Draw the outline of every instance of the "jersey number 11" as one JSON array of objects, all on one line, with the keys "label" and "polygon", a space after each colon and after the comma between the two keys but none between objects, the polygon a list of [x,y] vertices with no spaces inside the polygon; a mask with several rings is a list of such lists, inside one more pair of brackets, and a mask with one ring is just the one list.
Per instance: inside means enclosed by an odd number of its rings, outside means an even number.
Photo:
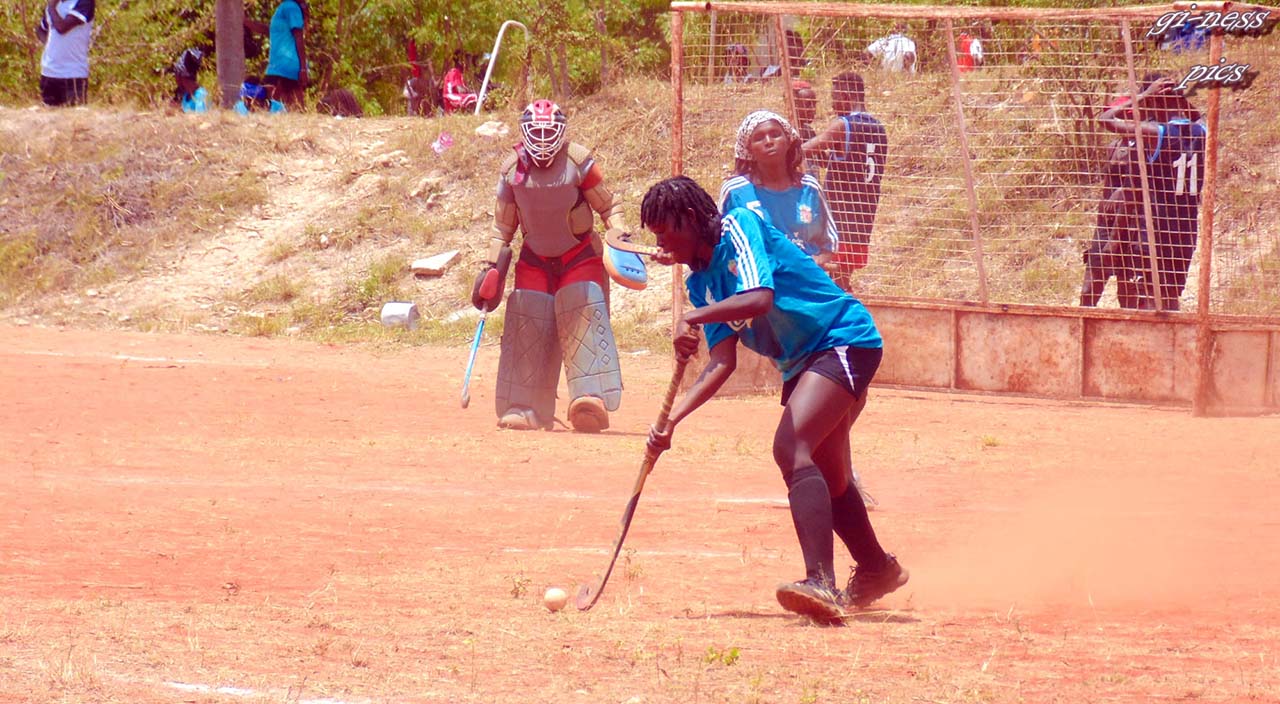
[{"label": "jersey number 11", "polygon": [[[1177,169],[1174,195],[1187,195],[1194,196],[1198,195],[1198,176],[1197,171],[1199,154],[1183,153],[1173,164]],[[1188,169],[1190,172],[1188,181]]]}]

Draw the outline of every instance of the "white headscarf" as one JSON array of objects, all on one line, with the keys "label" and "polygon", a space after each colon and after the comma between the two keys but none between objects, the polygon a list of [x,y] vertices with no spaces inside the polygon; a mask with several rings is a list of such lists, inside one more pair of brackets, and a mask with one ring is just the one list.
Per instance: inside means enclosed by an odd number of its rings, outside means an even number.
[{"label": "white headscarf", "polygon": [[745,117],[738,130],[735,146],[735,157],[744,160],[754,160],[749,148],[751,135],[759,125],[769,121],[776,121],[792,141],[797,143],[801,138],[796,129],[782,116],[767,110],[756,110]]}]

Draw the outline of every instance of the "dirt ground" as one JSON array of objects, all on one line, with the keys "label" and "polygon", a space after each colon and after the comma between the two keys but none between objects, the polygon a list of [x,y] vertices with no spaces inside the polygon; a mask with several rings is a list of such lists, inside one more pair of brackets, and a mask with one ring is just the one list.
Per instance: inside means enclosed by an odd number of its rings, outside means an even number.
[{"label": "dirt ground", "polygon": [[761,397],[715,401],[685,423],[650,478],[615,576],[594,611],[549,613],[541,604],[543,589],[591,580],[604,568],[671,363],[657,355],[624,358],[628,389],[612,430],[599,436],[499,431],[491,409],[497,347],[482,347],[469,410],[458,408],[464,348],[371,349],[193,335],[179,336],[7,326],[0,333],[0,702],[684,702],[1016,702],[1280,701],[1280,517],[1280,419],[1194,419],[1183,409],[1070,404],[877,388],[854,434],[856,464],[882,507],[871,515],[884,544],[913,572],[910,584],[840,629],[812,626],[779,610],[772,589],[803,572],[780,478],[769,457],[777,400]]}]

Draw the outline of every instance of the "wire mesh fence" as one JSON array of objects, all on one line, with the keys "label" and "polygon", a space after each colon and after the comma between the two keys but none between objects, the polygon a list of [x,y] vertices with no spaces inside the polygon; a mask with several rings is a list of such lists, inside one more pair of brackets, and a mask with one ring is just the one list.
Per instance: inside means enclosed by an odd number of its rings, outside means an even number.
[{"label": "wire mesh fence", "polygon": [[[1261,27],[1225,35],[1219,61],[1213,59],[1203,13],[1169,17],[1172,6],[1081,13],[821,5],[696,5],[683,4],[677,55],[683,131],[678,146],[681,169],[712,191],[736,173],[733,147],[739,123],[751,110],[769,109],[789,118],[809,143],[803,168],[819,180],[842,240],[832,268],[857,296],[1163,310],[1195,310],[1200,294],[1200,205],[1209,182],[1216,183],[1209,299],[1212,313],[1280,318],[1280,209],[1273,206],[1280,174],[1280,118],[1274,109],[1280,78],[1272,73],[1280,48],[1270,31],[1280,13],[1255,8]],[[1221,89],[1217,173],[1206,170],[1208,83],[1182,80],[1198,68],[1213,69],[1232,86]],[[1154,83],[1159,76],[1183,88],[1180,95]]]}]

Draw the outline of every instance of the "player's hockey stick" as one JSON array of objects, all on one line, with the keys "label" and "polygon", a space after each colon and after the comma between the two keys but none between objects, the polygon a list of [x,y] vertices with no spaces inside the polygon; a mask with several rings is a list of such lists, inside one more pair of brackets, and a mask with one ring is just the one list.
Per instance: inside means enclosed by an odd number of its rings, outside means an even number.
[{"label": "player's hockey stick", "polygon": [[[479,296],[487,301],[493,299],[499,294],[510,259],[510,250],[506,248],[499,254],[499,262],[488,270],[480,283]],[[461,396],[461,405],[463,409],[468,408],[470,399],[469,387],[473,369],[488,314],[491,309],[486,305],[479,320],[470,351],[468,364],[466,368]]]},{"label": "player's hockey stick", "polygon": [[[629,500],[621,520],[619,533],[614,544],[611,559],[605,571],[594,588],[586,584],[580,585],[575,598],[575,604],[580,611],[589,610],[596,603],[606,584],[614,567],[637,507],[639,499],[647,477],[657,460],[657,456],[650,453],[646,445],[645,454]],[[688,360],[677,360],[655,427],[661,428],[665,426]]]},{"label": "player's hockey stick", "polygon": [[660,251],[657,246],[649,245],[644,244],[635,240],[633,234],[615,230],[611,230],[606,233],[605,240],[607,244],[619,250],[645,256],[652,256]]},{"label": "player's hockey stick", "polygon": [[466,368],[461,397],[461,405],[463,409],[468,408],[470,399],[469,387],[473,369],[482,337],[488,312],[486,310],[482,315],[478,323],[470,351],[469,360]]}]

